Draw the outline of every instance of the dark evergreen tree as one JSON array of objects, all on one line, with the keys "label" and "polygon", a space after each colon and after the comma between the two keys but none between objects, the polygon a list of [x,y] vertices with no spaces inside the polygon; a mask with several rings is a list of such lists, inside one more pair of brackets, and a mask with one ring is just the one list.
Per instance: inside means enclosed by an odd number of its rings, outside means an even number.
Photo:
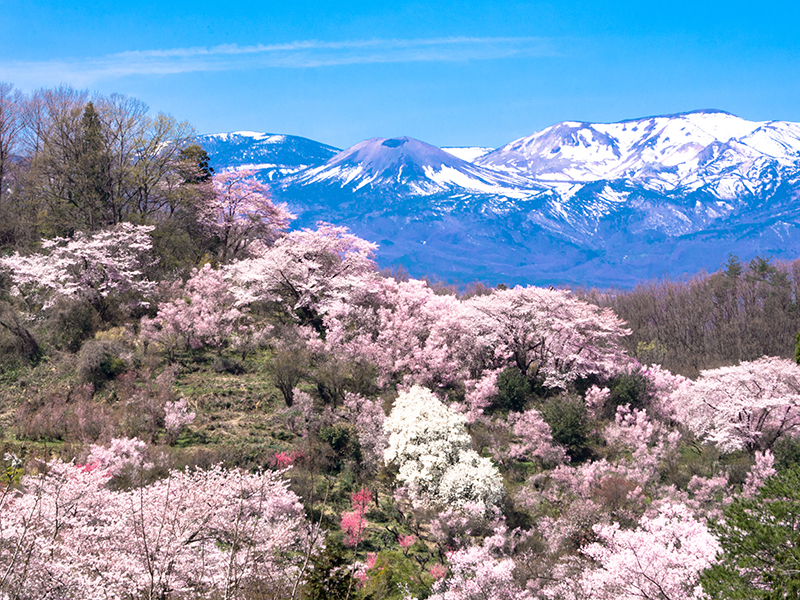
[{"label": "dark evergreen tree", "polygon": [[724,519],[712,525],[712,530],[719,540],[722,550],[719,563],[704,572],[700,579],[704,589],[712,599],[739,600],[786,600],[800,598],[800,469],[796,466],[790,470],[769,479],[756,498],[740,497],[723,509]]}]

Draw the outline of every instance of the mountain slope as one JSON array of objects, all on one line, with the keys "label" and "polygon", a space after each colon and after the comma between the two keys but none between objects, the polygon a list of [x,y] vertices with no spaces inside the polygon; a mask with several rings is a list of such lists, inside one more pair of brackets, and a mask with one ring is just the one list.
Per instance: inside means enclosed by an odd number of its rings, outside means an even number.
[{"label": "mountain slope", "polygon": [[[640,279],[717,269],[731,251],[746,259],[758,254],[794,258],[800,255],[800,124],[783,122],[751,122],[721,111],[708,110],[605,124],[563,122],[484,154],[476,150],[451,153],[412,138],[371,138],[339,153],[327,145],[289,147],[281,167],[265,171],[265,179],[272,179],[275,196],[299,214],[298,226],[311,226],[320,219],[349,226],[354,233],[381,244],[378,256],[383,265],[402,263],[415,275],[431,274],[464,281],[480,278],[490,283],[574,283],[590,285],[631,285]],[[215,167],[239,167],[247,158],[237,154],[238,163],[224,162],[226,141],[217,135]]]},{"label": "mountain slope", "polygon": [[446,192],[467,191],[482,194],[497,194],[515,196],[517,190],[532,186],[526,179],[475,165],[436,147],[412,138],[375,138],[361,142],[335,156],[322,165],[308,169],[284,180],[280,186],[287,187],[320,184],[332,185],[352,193],[362,192],[376,192],[381,194],[391,192],[421,196],[429,196]]},{"label": "mountain slope", "polygon": [[209,154],[211,164],[217,169],[233,168],[240,169],[255,169],[265,181],[273,181],[306,168],[322,164],[337,153],[338,149],[309,139],[297,136],[271,134],[243,131],[229,133],[201,135],[196,140]]}]

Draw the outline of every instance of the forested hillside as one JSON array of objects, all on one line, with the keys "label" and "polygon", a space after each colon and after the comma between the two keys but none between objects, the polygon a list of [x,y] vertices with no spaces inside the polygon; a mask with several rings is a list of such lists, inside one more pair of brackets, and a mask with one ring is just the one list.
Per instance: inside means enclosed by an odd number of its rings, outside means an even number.
[{"label": "forested hillside", "polygon": [[473,285],[465,292],[377,270],[374,245],[333,224],[289,231],[293,216],[247,171],[213,173],[189,126],[166,116],[150,117],[146,107],[130,98],[91,96],[65,87],[23,96],[3,84],[0,88],[0,278],[0,428],[4,466],[0,496],[0,596],[11,598],[208,599],[578,599],[785,598],[797,593],[800,366],[794,361],[799,263],[774,263],[765,256],[744,266],[733,255],[720,271],[685,281],[646,282],[629,292]]}]

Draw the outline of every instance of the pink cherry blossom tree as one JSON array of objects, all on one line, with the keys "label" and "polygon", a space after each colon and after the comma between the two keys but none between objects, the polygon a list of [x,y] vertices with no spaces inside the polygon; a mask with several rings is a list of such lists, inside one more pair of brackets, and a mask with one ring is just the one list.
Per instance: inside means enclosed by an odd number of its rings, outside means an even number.
[{"label": "pink cherry blossom tree", "polygon": [[363,456],[364,465],[369,472],[373,473],[377,471],[378,467],[383,461],[384,452],[388,444],[388,437],[383,427],[386,416],[381,405],[378,400],[372,400],[347,392],[345,396],[343,415],[345,419],[354,424],[358,435],[359,443]]},{"label": "pink cherry blossom tree", "polygon": [[105,484],[109,475],[102,469],[81,467],[57,461],[48,464],[44,473],[23,478],[20,492],[4,496],[0,519],[0,591],[9,597],[30,598],[68,597],[121,599],[135,598],[208,597],[241,598],[246,585],[269,586],[276,597],[293,597],[313,537],[305,520],[302,507],[278,472],[247,473],[238,469],[226,470],[219,466],[206,470],[172,471],[167,478],[134,490],[112,491]]},{"label": "pink cherry blossom tree", "polygon": [[531,409],[522,413],[509,413],[507,423],[511,429],[515,438],[509,448],[508,453],[512,458],[522,460],[532,460],[537,459],[543,463],[549,465],[565,463],[569,460],[565,448],[554,441],[550,427],[542,418],[538,411]]},{"label": "pink cherry blossom tree", "polygon": [[174,300],[160,304],[156,317],[152,319],[146,317],[141,320],[141,336],[144,340],[160,344],[170,353],[179,348],[189,348],[193,349],[210,348],[221,349],[236,338],[240,340],[248,335],[250,330],[245,318],[245,309],[237,307],[236,297],[221,271],[214,269],[207,263],[200,269],[194,269],[190,278],[183,284],[177,284],[173,290]]},{"label": "pink cherry blossom tree", "polygon": [[471,327],[480,346],[480,352],[487,367],[497,368],[515,366],[532,381],[540,377],[548,387],[562,387],[579,376],[596,374],[607,377],[620,371],[630,361],[619,344],[622,337],[631,333],[610,309],[596,306],[575,298],[567,291],[532,287],[512,289],[496,290],[490,295],[476,296],[466,301]]},{"label": "pink cherry blossom tree", "polygon": [[704,524],[696,519],[685,505],[665,503],[656,515],[643,517],[635,530],[623,529],[617,524],[597,524],[593,529],[600,540],[583,547],[581,552],[597,565],[584,571],[577,584],[584,597],[600,600],[640,600],[644,598],[678,600],[695,597],[699,594],[698,579],[700,573],[715,562],[720,546]]},{"label": "pink cherry blossom tree", "polygon": [[213,184],[214,194],[204,197],[198,211],[198,221],[213,235],[219,240],[221,250],[220,259],[223,262],[243,256],[250,245],[257,240],[270,246],[288,227],[291,220],[295,218],[285,204],[276,204],[272,202],[269,186],[255,179],[256,172],[252,170],[239,170],[218,173],[213,176]]},{"label": "pink cherry blossom tree", "polygon": [[9,271],[14,285],[12,292],[23,300],[30,312],[50,308],[60,296],[87,301],[103,313],[112,299],[128,296],[131,305],[139,305],[145,302],[144,298],[157,284],[147,279],[145,270],[154,263],[149,254],[153,246],[149,234],[154,227],[121,223],[113,228],[88,234],[79,232],[72,238],[55,238],[41,242],[44,252],[24,256],[17,253],[0,259],[0,267]]},{"label": "pink cherry blossom tree", "polygon": [[511,557],[497,556],[493,553],[491,544],[481,544],[454,551],[448,554],[448,574],[434,583],[434,594],[430,596],[430,600],[528,600],[532,595],[515,581],[514,575],[515,563]]},{"label": "pink cherry blossom tree", "polygon": [[790,360],[774,357],[764,357],[758,360],[733,366],[703,371],[695,382],[684,382],[672,395],[670,401],[678,419],[696,434],[713,442],[724,452],[744,449],[752,453],[771,449],[781,436],[796,437],[800,432],[800,366]]},{"label": "pink cherry blossom tree", "polygon": [[260,246],[256,256],[231,264],[227,270],[233,283],[246,291],[243,297],[244,301],[278,304],[302,325],[313,325],[317,330],[322,330],[322,320],[332,304],[348,297],[350,290],[364,278],[374,275],[376,268],[373,258],[375,245],[347,232],[347,228],[321,223],[316,230],[304,229],[292,232],[281,238],[272,246]]},{"label": "pink cherry blossom tree", "polygon": [[385,385],[400,382],[407,386],[420,385],[434,389],[455,388],[468,377],[473,335],[463,317],[463,305],[453,296],[438,296],[424,281],[414,280],[400,282],[387,278],[362,280],[343,301],[332,306],[326,317],[326,345],[331,352],[341,353],[351,358],[365,359],[378,367],[379,382]]}]

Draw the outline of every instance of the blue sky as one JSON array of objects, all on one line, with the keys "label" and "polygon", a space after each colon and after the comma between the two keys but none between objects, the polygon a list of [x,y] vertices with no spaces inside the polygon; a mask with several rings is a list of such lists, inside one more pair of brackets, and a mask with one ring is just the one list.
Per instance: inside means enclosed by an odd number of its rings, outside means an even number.
[{"label": "blue sky", "polygon": [[609,121],[704,108],[721,108],[748,119],[800,121],[800,6],[799,2],[638,1],[519,2],[430,0],[423,2],[234,2],[105,1],[0,0],[0,78],[26,91],[65,83],[101,92],[129,94],[194,125],[199,133],[246,130],[300,135],[343,148],[369,137],[412,136],[436,145],[500,145],[562,120]]}]

